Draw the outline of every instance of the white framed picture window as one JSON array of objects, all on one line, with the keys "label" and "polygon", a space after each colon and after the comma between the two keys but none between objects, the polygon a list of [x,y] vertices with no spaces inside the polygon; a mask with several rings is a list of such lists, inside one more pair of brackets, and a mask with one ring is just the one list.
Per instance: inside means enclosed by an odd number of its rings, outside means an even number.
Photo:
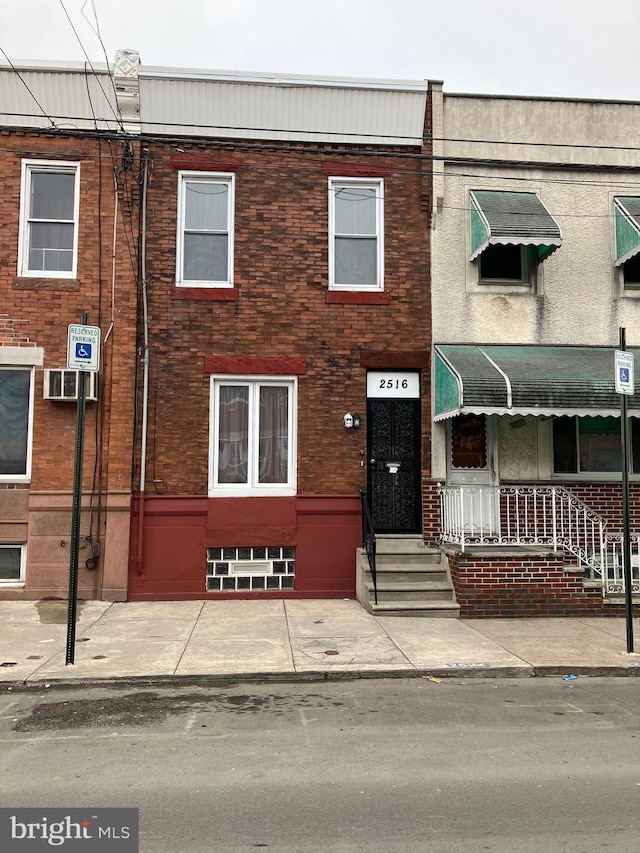
[{"label": "white framed picture window", "polygon": [[14,365],[0,365],[0,482],[26,482],[30,480],[34,398],[33,379],[33,368]]},{"label": "white framed picture window", "polygon": [[296,414],[297,380],[293,378],[261,377],[254,378],[225,376],[211,378],[209,496],[258,495],[294,495],[296,487]]},{"label": "white framed picture window", "polygon": [[0,588],[10,586],[8,587],[24,586],[26,571],[26,544],[0,544]]}]

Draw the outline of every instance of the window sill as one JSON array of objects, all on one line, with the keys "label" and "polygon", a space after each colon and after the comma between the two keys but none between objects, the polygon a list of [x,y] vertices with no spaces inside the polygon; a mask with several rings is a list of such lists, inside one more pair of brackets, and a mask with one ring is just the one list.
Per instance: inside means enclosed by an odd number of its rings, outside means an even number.
[{"label": "window sill", "polygon": [[262,498],[283,497],[295,497],[297,493],[295,487],[284,487],[277,489],[263,489],[261,490],[248,488],[235,490],[215,487],[215,489],[210,489],[208,493],[208,498],[237,498],[258,497]]},{"label": "window sill", "polygon": [[386,305],[390,304],[390,296],[388,292],[380,291],[351,291],[329,290],[326,293],[326,304],[371,304]]},{"label": "window sill", "polygon": [[[610,472],[580,472],[579,474],[569,473],[564,474],[560,473],[551,473],[551,479],[552,483],[559,482],[618,484],[622,483],[622,473]],[[640,482],[640,474],[636,473],[628,475],[630,482]]]},{"label": "window sill", "polygon": [[176,287],[173,288],[171,295],[172,300],[203,301],[239,301],[239,291],[237,288],[215,287],[210,288],[206,287]]},{"label": "window sill", "polygon": [[4,589],[16,589],[25,587],[25,582],[20,582],[17,581],[13,582],[0,582],[0,591]]},{"label": "window sill", "polygon": [[13,283],[14,288],[19,289],[36,290],[59,291],[80,291],[80,280],[76,278],[55,278],[21,277],[15,277]]}]

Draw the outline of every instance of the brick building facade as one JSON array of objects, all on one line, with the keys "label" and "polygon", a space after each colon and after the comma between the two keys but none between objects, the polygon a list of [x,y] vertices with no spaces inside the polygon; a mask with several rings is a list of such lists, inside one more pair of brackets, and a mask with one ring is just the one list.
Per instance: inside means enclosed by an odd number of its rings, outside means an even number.
[{"label": "brick building facade", "polygon": [[[415,499],[418,503],[429,438],[429,286],[430,148],[422,139],[431,132],[426,84],[378,85],[364,81],[296,81],[296,88],[282,91],[268,78],[230,82],[212,77],[199,83],[190,81],[193,102],[203,105],[199,125],[213,123],[211,101],[223,111],[214,120],[227,131],[197,132],[195,115],[182,112],[183,127],[171,125],[148,141],[145,251],[149,365],[147,405],[139,401],[137,436],[143,435],[141,411],[147,410],[146,443],[136,451],[147,472],[141,485],[137,465],[130,556],[129,597],[133,599],[235,596],[353,596],[355,588],[355,552],[361,541],[360,491],[367,489],[371,442],[371,390],[368,403],[367,378],[416,378],[418,418]],[[193,240],[223,241],[221,271],[192,272],[199,262]],[[265,103],[273,106],[264,127],[244,129],[236,108],[244,96],[256,114],[265,115]],[[287,412],[284,425],[265,427],[270,396],[278,394]],[[141,73],[142,104],[147,86],[164,84]],[[421,534],[421,507],[407,524]],[[213,213],[217,194],[224,194],[224,210]],[[350,201],[370,213],[344,212]],[[397,110],[404,111],[405,135],[396,121]],[[166,102],[161,119],[169,125],[171,104]],[[345,427],[345,415],[356,415],[354,427]],[[247,424],[232,423],[241,408]],[[296,98],[297,117],[293,120],[289,98]],[[315,114],[315,126],[304,123]]]},{"label": "brick building facade", "polygon": [[[84,311],[90,324],[101,327],[103,342],[99,381],[86,405],[78,590],[80,598],[126,599],[134,388],[131,367],[135,357],[137,181],[132,169],[133,143],[86,129],[69,133],[59,127],[54,117],[47,129],[31,126],[47,122],[24,103],[14,106],[14,113],[24,113],[24,127],[4,127],[0,133],[0,183],[3,201],[0,250],[0,598],[67,597],[76,421],[77,374],[67,370],[67,325],[80,322]],[[85,86],[82,78],[77,76],[68,86]]]}]

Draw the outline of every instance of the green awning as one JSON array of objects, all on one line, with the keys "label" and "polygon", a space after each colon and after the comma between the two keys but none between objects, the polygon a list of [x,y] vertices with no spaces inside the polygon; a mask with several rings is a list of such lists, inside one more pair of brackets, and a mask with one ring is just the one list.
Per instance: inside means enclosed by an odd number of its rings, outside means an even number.
[{"label": "green awning", "polygon": [[560,228],[536,194],[531,192],[512,192],[475,190],[470,192],[471,261],[475,260],[489,245],[529,245],[537,247],[538,260],[542,261],[561,245],[562,237]]},{"label": "green awning", "polygon": [[[482,414],[556,416],[565,415],[592,416],[618,416],[620,412],[620,396],[615,390],[615,349],[603,347],[500,345],[465,345],[437,344],[434,349],[434,420],[438,421],[461,414]],[[629,415],[640,416],[640,392],[627,397]],[[631,350],[638,359],[640,350]]]},{"label": "green awning", "polygon": [[615,236],[616,246],[616,266],[620,266],[640,252],[640,197],[615,197],[614,202]]}]

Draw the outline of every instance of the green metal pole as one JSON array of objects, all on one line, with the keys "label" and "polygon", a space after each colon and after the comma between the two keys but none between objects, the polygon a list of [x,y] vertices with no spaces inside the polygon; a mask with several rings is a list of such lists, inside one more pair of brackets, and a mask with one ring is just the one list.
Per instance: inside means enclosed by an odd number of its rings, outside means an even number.
[{"label": "green metal pole", "polygon": [[[623,506],[623,562],[625,595],[627,652],[631,654],[634,650],[633,619],[632,592],[631,561],[630,528],[629,495],[629,456],[628,452],[629,442],[627,394],[623,393],[621,397],[622,488]],[[620,327],[620,351],[626,351],[626,331],[625,327]]]},{"label": "green metal pole", "polygon": [[[77,603],[78,569],[81,514],[82,480],[85,405],[86,393],[86,371],[79,371],[76,431],[75,457],[72,508],[68,605],[67,636],[65,665],[74,664]],[[88,312],[82,312],[81,325],[88,325]]]}]

